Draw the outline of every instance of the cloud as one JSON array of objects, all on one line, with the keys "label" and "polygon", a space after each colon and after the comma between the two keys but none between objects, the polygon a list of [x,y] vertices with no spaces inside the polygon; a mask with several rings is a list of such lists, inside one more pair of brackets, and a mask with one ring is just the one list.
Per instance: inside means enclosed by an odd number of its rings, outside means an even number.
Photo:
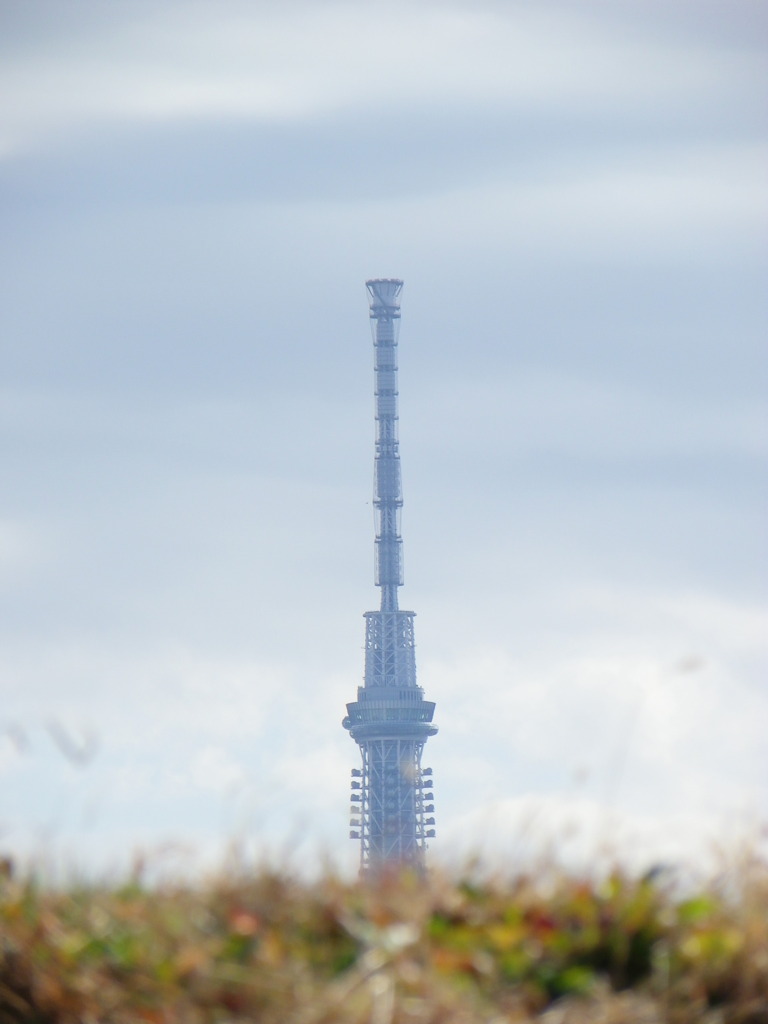
[{"label": "cloud", "polygon": [[752,817],[735,815],[730,818],[731,846],[726,850],[722,841],[724,821],[690,811],[671,815],[659,814],[643,815],[613,808],[579,793],[553,793],[546,796],[530,794],[481,803],[440,831],[444,841],[432,856],[439,862],[462,866],[473,862],[495,872],[514,874],[526,871],[544,872],[547,867],[565,867],[593,877],[614,868],[616,864],[640,874],[652,869],[665,869],[678,883],[725,868],[725,854],[734,854],[740,843],[753,847],[758,838],[757,822]]},{"label": "cloud", "polygon": [[397,4],[382,10],[350,3],[257,5],[229,2],[217,4],[215,17],[207,6],[169,3],[160,8],[140,4],[113,7],[111,19],[80,20],[78,27],[30,47],[22,30],[5,63],[5,83],[16,104],[6,118],[6,152],[19,152],[88,127],[101,129],[106,122],[162,122],[216,118],[289,123],[352,110],[365,113],[375,123],[385,108],[497,106],[512,108],[622,111],[722,101],[722,93],[757,79],[758,67],[750,55],[722,52],[715,60],[707,48],[653,35],[642,22],[629,25],[551,3],[532,9],[525,5]]},{"label": "cloud", "polygon": [[[558,606],[563,592],[551,591],[541,607],[502,606],[501,616],[509,619],[508,636],[499,631],[495,649],[490,636],[499,625],[492,617],[483,632],[474,631],[475,647],[439,663],[422,652],[420,678],[431,698],[437,700],[440,735],[430,750],[440,788],[460,794],[459,803],[484,802],[523,790],[538,793],[566,788],[579,776],[584,794],[610,808],[632,808],[647,815],[673,815],[683,807],[712,821],[732,809],[758,814],[764,810],[760,724],[768,713],[765,694],[755,685],[754,660],[765,658],[761,631],[762,607],[726,606],[703,595],[625,592],[614,586],[571,592],[568,610]],[[467,755],[474,765],[464,782],[460,766]],[[527,630],[544,626],[544,636]],[[434,644],[430,629],[426,651]]]},{"label": "cloud", "polygon": [[0,777],[10,775],[18,765],[22,757],[27,744],[27,739],[23,730],[12,724],[4,724],[0,730]]},{"label": "cloud", "polygon": [[465,454],[469,443],[476,451],[480,437],[483,452],[511,459],[539,459],[556,453],[582,465],[587,451],[588,458],[635,467],[650,459],[688,467],[696,460],[725,456],[762,459],[767,440],[761,403],[722,399],[714,410],[702,395],[665,393],[657,382],[633,380],[601,380],[591,375],[567,374],[555,368],[531,366],[492,376],[479,373],[463,383],[462,401],[478,410],[474,417],[471,438],[467,435],[464,422],[450,415],[457,399],[447,380],[438,380],[419,404],[419,447]]},{"label": "cloud", "polygon": [[218,793],[230,793],[243,785],[247,777],[246,769],[232,757],[227,750],[217,746],[207,745],[196,754],[191,771],[191,779],[195,786]]},{"label": "cloud", "polygon": [[45,545],[39,531],[35,531],[30,523],[5,519],[0,521],[0,564],[3,568],[3,574],[7,580],[10,576],[32,571],[41,564],[45,557],[44,551]]}]

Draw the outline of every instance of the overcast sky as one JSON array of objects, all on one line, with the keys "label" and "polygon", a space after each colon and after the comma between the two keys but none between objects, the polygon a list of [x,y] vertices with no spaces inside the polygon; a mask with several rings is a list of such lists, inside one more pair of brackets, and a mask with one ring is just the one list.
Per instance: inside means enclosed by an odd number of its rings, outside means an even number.
[{"label": "overcast sky", "polygon": [[424,757],[435,769],[439,859],[480,845],[514,862],[530,841],[605,842],[650,857],[684,855],[768,818],[765,468],[766,428],[766,6],[758,0],[434,0],[376,3],[233,0],[0,0],[0,129],[3,496],[1,513],[0,850],[109,867],[133,849],[171,842],[210,852],[239,836],[252,848],[291,849],[305,863],[320,849],[352,865],[357,845],[347,839],[348,779],[360,756],[340,723],[363,673],[363,611],[375,607],[371,494],[373,447],[372,353],[364,279],[403,277],[400,377],[406,582],[401,604],[416,610],[418,675],[441,728]]}]

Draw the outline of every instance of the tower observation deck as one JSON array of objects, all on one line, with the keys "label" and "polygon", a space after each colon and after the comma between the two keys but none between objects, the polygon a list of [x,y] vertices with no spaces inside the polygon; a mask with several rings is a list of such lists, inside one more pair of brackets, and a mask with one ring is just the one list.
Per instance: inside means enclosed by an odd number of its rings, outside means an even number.
[{"label": "tower observation deck", "polygon": [[343,724],[361,750],[362,768],[352,770],[350,837],[360,842],[362,872],[400,865],[423,869],[427,838],[434,837],[432,770],[420,765],[426,739],[438,731],[432,722],[435,704],[427,701],[416,680],[414,629],[414,612],[399,609],[398,590],[403,584],[402,538],[399,531],[402,496],[398,432],[397,349],[402,281],[394,279],[367,280],[374,347],[376,436],[374,469],[375,549],[375,583],[381,590],[381,610],[366,612],[364,685],[358,687],[356,701],[348,704]]}]

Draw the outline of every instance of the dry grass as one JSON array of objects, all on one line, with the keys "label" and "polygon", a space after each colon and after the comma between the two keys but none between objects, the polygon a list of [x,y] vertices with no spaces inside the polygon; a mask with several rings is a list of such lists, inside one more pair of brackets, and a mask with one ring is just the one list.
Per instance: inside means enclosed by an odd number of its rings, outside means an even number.
[{"label": "dry grass", "polygon": [[346,882],[330,874],[313,885],[274,870],[237,870],[200,884],[145,886],[138,874],[121,886],[43,887],[33,879],[0,874],[0,1023],[5,1024],[245,1024],[524,1024],[768,1024],[768,867],[756,857],[749,857],[693,895],[678,895],[663,878],[632,878],[618,870],[599,882],[544,869],[539,876],[501,879],[431,877],[426,883],[408,875],[381,879],[375,886]]}]

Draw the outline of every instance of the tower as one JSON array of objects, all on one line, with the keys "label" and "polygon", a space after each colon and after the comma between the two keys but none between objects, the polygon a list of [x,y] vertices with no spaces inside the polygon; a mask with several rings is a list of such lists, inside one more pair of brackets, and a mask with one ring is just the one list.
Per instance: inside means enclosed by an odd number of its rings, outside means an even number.
[{"label": "tower", "polygon": [[374,470],[375,548],[375,584],[381,588],[381,610],[365,612],[365,658],[364,685],[358,687],[357,700],[349,704],[343,724],[361,750],[362,768],[352,770],[350,837],[361,842],[361,871],[370,872],[392,864],[423,869],[427,838],[434,836],[432,769],[420,766],[425,740],[438,731],[432,723],[435,704],[426,700],[416,680],[414,629],[415,612],[399,610],[398,589],[403,583],[402,541],[399,528],[402,496],[398,433],[397,347],[400,316],[399,298],[404,282],[393,279],[367,280],[374,344],[376,437]]}]

